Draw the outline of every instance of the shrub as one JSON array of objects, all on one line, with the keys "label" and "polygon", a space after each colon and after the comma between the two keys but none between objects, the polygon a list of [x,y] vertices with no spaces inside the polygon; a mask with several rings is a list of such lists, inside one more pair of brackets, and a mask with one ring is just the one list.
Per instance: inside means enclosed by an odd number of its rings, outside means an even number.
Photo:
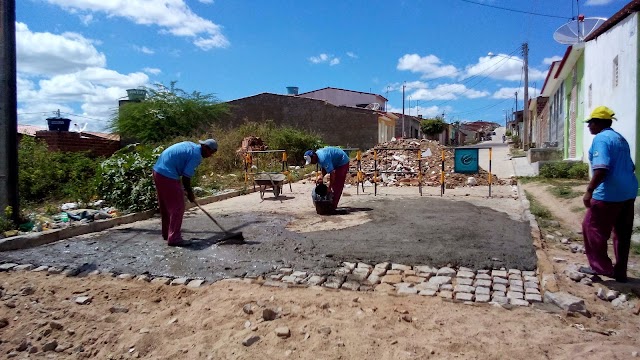
[{"label": "shrub", "polygon": [[543,164],[540,168],[540,176],[544,178],[558,178],[581,179],[588,179],[588,165],[585,163],[558,161],[560,162],[552,162]]},{"label": "shrub", "polygon": [[505,132],[505,136],[511,136],[512,134],[510,130],[506,130]]},{"label": "shrub", "polygon": [[588,179],[589,177],[589,168],[588,164],[584,163],[574,163],[572,167],[568,170],[568,177],[572,179]]},{"label": "shrub", "polygon": [[103,199],[120,210],[126,212],[133,212],[157,208],[157,200],[152,175],[153,167],[163,148],[134,144],[129,145],[115,153],[108,159],[102,162],[100,169],[100,179],[98,183],[98,189]]},{"label": "shrub", "polygon": [[69,199],[76,201],[87,202],[96,194],[95,175],[101,159],[94,159],[84,153],[77,153],[55,152],[49,151],[45,143],[36,140],[30,137],[26,137],[21,140],[18,151],[19,172],[18,179],[19,193],[22,201],[28,203],[41,202],[48,199],[58,200],[63,199]]}]

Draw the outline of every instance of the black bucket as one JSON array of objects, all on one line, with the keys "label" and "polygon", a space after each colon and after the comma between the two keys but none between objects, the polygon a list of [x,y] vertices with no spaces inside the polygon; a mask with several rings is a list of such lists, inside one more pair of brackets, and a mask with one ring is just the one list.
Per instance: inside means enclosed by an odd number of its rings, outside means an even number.
[{"label": "black bucket", "polygon": [[314,203],[316,210],[317,214],[322,215],[328,215],[334,213],[335,209],[333,205],[333,193],[329,193],[328,187],[324,184],[319,184],[313,189],[312,194],[312,199]]}]

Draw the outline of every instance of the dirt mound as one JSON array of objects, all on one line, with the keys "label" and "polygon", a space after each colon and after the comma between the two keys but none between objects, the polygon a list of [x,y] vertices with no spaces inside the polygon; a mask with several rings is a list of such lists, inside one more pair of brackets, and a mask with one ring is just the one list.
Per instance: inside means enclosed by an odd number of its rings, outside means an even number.
[{"label": "dirt mound", "polygon": [[[445,188],[452,188],[464,186],[469,184],[487,186],[489,182],[489,173],[481,168],[478,174],[464,174],[454,173],[454,149],[443,147],[438,141],[422,139],[399,139],[379,144],[375,149],[377,153],[377,166],[378,172],[377,179],[374,179],[375,161],[374,149],[370,149],[362,154],[361,169],[364,174],[364,181],[372,183],[377,180],[378,184],[384,186],[419,186],[419,173],[422,172],[422,184],[426,186],[440,186],[442,166],[442,154],[444,150]],[[351,177],[348,182],[355,185],[357,181],[358,160],[354,158],[351,162]],[[507,183],[492,174],[492,185],[503,185]],[[419,153],[422,160],[418,161]]]}]

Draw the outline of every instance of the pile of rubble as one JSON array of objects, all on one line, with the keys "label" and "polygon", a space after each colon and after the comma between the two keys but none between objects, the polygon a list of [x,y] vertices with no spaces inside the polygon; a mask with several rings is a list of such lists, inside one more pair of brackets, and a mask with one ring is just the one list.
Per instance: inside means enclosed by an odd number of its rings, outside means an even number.
[{"label": "pile of rubble", "polygon": [[252,136],[248,136],[243,139],[241,146],[236,152],[238,156],[242,157],[249,151],[264,151],[268,149],[268,147],[260,137]]},{"label": "pile of rubble", "polygon": [[[442,163],[442,150],[445,154],[445,188],[451,188],[473,185],[489,186],[488,171],[480,169],[478,174],[464,174],[454,173],[454,153],[452,149],[448,149],[440,145],[438,141],[422,139],[399,139],[377,145],[377,152],[378,184],[382,186],[417,186],[419,182],[418,176],[420,169],[418,158],[418,148],[422,159],[422,184],[426,186],[440,186]],[[374,182],[374,149],[370,149],[362,154],[361,166],[363,171],[365,184]],[[349,182],[355,185],[357,181],[357,160],[353,158],[350,165],[351,175]],[[507,183],[492,174],[492,185],[503,185]],[[382,150],[382,148],[397,149],[405,150]],[[383,173],[390,171],[394,173]]]}]

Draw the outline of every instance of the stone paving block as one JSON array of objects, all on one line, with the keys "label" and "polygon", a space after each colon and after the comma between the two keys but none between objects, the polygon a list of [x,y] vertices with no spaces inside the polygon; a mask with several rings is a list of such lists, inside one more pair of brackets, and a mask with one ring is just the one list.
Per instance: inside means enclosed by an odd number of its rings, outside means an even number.
[{"label": "stone paving block", "polygon": [[121,274],[116,277],[117,279],[124,280],[130,280],[134,278],[134,276],[133,274],[129,274],[125,273],[126,274]]},{"label": "stone paving block", "polygon": [[510,299],[524,299],[524,296],[522,292],[507,291],[507,297]]},{"label": "stone paving block", "polygon": [[525,276],[524,279],[525,282],[530,282],[539,283],[539,279],[535,276]]},{"label": "stone paving block", "polygon": [[344,282],[344,277],[336,276],[331,276],[327,278],[327,279],[323,284],[323,286],[330,288],[337,289],[341,288],[340,287]]},{"label": "stone paving block", "polygon": [[182,278],[177,278],[171,281],[170,285],[175,286],[182,285],[186,285],[189,281],[189,279],[185,277],[180,277]]},{"label": "stone paving block", "polygon": [[152,284],[157,284],[168,285],[171,281],[171,279],[166,277],[156,277],[158,278],[153,278],[151,281]]},{"label": "stone paving block", "polygon": [[474,284],[474,280],[469,278],[456,278],[456,284],[461,285],[468,285],[470,286]]},{"label": "stone paving block", "polygon": [[445,291],[453,291],[454,288],[452,284],[443,284],[441,285],[440,286],[440,290]]},{"label": "stone paving block", "polygon": [[192,288],[198,288],[202,286],[205,282],[205,280],[200,279],[196,279],[191,281],[187,284],[187,287]]},{"label": "stone paving block", "polygon": [[521,275],[521,271],[517,269],[509,269],[508,272],[509,275],[514,274],[519,276]]},{"label": "stone paving block", "polygon": [[492,296],[491,301],[499,304],[508,304],[509,301],[507,297],[496,296]]},{"label": "stone paving block", "polygon": [[381,278],[381,283],[396,284],[402,282],[402,275],[398,275],[400,274],[396,275],[386,275]]},{"label": "stone paving block", "polygon": [[292,275],[287,275],[283,277],[282,277],[281,281],[287,283],[291,284],[295,284],[299,283],[300,280],[298,279],[301,279]]},{"label": "stone paving block", "polygon": [[478,294],[476,291],[475,298],[475,302],[482,303],[486,303],[490,301],[491,299],[490,295],[486,294]]},{"label": "stone paving block", "polygon": [[507,271],[503,270],[491,270],[493,271],[491,273],[492,277],[496,277],[507,278],[507,275],[508,277]]},{"label": "stone paving block", "polygon": [[311,286],[315,286],[322,285],[326,279],[324,276],[317,275],[313,275],[307,280],[307,284],[308,284]]},{"label": "stone paving block", "polygon": [[523,287],[524,285],[523,281],[519,280],[510,280],[509,283],[510,286],[513,287]]},{"label": "stone paving block", "polygon": [[453,295],[454,294],[450,291],[440,291],[438,294],[439,297],[447,299],[452,299]]},{"label": "stone paving block", "polygon": [[526,293],[525,296],[525,300],[532,303],[537,302],[542,302],[542,297],[540,294]]},{"label": "stone paving block", "polygon": [[356,281],[345,281],[341,286],[342,289],[357,291],[360,287],[360,283]]},{"label": "stone paving block", "polygon": [[351,273],[351,270],[345,267],[340,267],[342,268],[339,268],[334,271],[334,275],[339,276],[343,276],[347,275]]},{"label": "stone paving block", "polygon": [[142,281],[149,282],[151,281],[151,277],[149,275],[143,274],[136,277],[136,281]]},{"label": "stone paving block", "polygon": [[33,269],[34,269],[34,265],[30,264],[22,264],[17,266],[12,270],[17,271],[29,271]]},{"label": "stone paving block", "polygon": [[404,276],[415,276],[416,274],[415,270],[404,270],[403,273]]},{"label": "stone paving block", "polygon": [[456,271],[453,269],[448,267],[444,267],[439,269],[436,275],[439,276],[444,276],[453,277],[456,275]]},{"label": "stone paving block", "polygon": [[365,280],[366,280],[369,275],[370,271],[368,268],[357,268],[348,276],[352,279],[361,282]]},{"label": "stone paving block", "polygon": [[474,299],[474,295],[470,293],[460,292],[459,292],[455,294],[455,298],[456,300],[467,301],[473,301]]},{"label": "stone paving block", "polygon": [[522,281],[522,277],[519,275],[510,274],[508,278],[510,282],[511,281]]},{"label": "stone paving block", "polygon": [[370,270],[373,269],[373,266],[371,265],[359,262],[360,263],[358,263],[356,268],[365,268]]},{"label": "stone paving block", "polygon": [[492,279],[492,277],[487,273],[480,273],[476,275],[476,279],[479,280],[487,280],[491,281]]},{"label": "stone paving block", "polygon": [[492,286],[492,281],[490,280],[476,280],[475,282],[475,286],[490,287]]},{"label": "stone paving block", "polygon": [[366,279],[365,283],[375,285],[380,283],[381,281],[381,277],[377,275],[373,274],[372,274]]},{"label": "stone paving block", "polygon": [[388,262],[383,262],[385,263],[380,263],[375,265],[374,267],[377,268],[387,270],[390,268],[390,263]]},{"label": "stone paving block", "polygon": [[497,277],[493,277],[492,280],[493,284],[499,284],[508,285],[509,283],[509,281],[505,278]]},{"label": "stone paving block", "polygon": [[291,268],[281,268],[280,267],[279,272],[284,274],[286,275],[289,275],[293,273],[293,269]]},{"label": "stone paving block", "polygon": [[390,293],[394,293],[396,290],[397,289],[393,286],[389,284],[383,283],[376,285],[374,289],[375,292]]},{"label": "stone paving block", "polygon": [[458,271],[457,276],[459,278],[466,278],[473,279],[475,276],[476,275],[472,272],[466,271]]},{"label": "stone paving block", "polygon": [[475,292],[476,296],[481,295],[490,295],[491,293],[491,289],[488,287],[476,287]]},{"label": "stone paving block", "polygon": [[554,293],[547,290],[544,294],[544,301],[553,303],[563,309],[572,312],[585,312],[586,310],[585,304],[584,300],[578,297],[572,295],[565,292],[558,292]]},{"label": "stone paving block", "polygon": [[373,268],[372,272],[370,273],[376,275],[380,277],[386,274],[387,270],[382,268]]},{"label": "stone paving block", "polygon": [[435,289],[423,289],[425,290],[421,290],[418,294],[422,296],[434,296],[437,294],[437,290]]},{"label": "stone paving block", "polygon": [[412,266],[400,264],[392,263],[391,268],[391,270],[398,270],[403,271],[412,270]]},{"label": "stone paving block", "polygon": [[536,289],[540,286],[539,285],[538,283],[530,282],[525,282],[524,284],[524,288],[526,289],[531,288]]},{"label": "stone paving block", "polygon": [[276,281],[280,281],[285,275],[286,274],[280,273],[278,274],[273,274],[269,276],[270,279]]},{"label": "stone paving block", "polygon": [[403,271],[401,270],[395,270],[391,269],[393,270],[387,270],[386,275],[402,275],[403,273]]},{"label": "stone paving block", "polygon": [[511,298],[510,300],[509,298],[509,303],[513,305],[526,307],[529,306],[529,302],[525,300],[521,299],[517,299]]},{"label": "stone paving block", "polygon": [[434,290],[437,292],[439,288],[439,284],[425,282],[417,284],[413,287],[415,288],[419,291],[426,290]]},{"label": "stone paving block", "polygon": [[64,269],[60,267],[57,267],[53,266],[48,268],[47,272],[51,274],[61,274]]},{"label": "stone paving block", "polygon": [[524,293],[525,292],[524,287],[516,286],[511,286],[510,288],[509,286],[509,291],[516,292]]},{"label": "stone paving block", "polygon": [[297,277],[306,278],[308,274],[307,272],[301,271],[295,271],[290,275]]},{"label": "stone paving block", "polygon": [[452,280],[452,278],[448,276],[437,276],[430,278],[428,281],[429,283],[441,285],[444,284],[450,284]]},{"label": "stone paving block", "polygon": [[342,265],[343,267],[347,268],[351,271],[355,269],[357,264],[356,263],[348,262],[343,262]]},{"label": "stone paving block", "polygon": [[475,292],[475,288],[473,286],[461,285],[456,285],[454,289],[455,292],[458,293],[473,293]]},{"label": "stone paving block", "polygon": [[477,270],[477,274],[489,275],[491,272],[490,270],[484,269],[479,269],[481,270]]},{"label": "stone paving block", "polygon": [[3,263],[5,264],[0,264],[0,272],[3,272],[11,270],[20,264],[14,263]]},{"label": "stone paving block", "polygon": [[415,283],[413,284],[421,283],[426,281],[426,278],[419,276],[414,275],[406,276],[406,273],[403,279],[404,282]]},{"label": "stone paving block", "polygon": [[525,288],[525,294],[536,294],[540,295],[540,291],[536,288]]},{"label": "stone paving block", "polygon": [[417,294],[418,290],[410,285],[412,285],[413,284],[403,283],[398,285],[400,285],[401,286],[396,286],[397,292],[397,294],[402,295],[408,295]]},{"label": "stone paving block", "polygon": [[472,269],[467,267],[464,267],[462,266],[458,268],[458,271],[469,272],[474,273],[476,272]]},{"label": "stone paving block", "polygon": [[536,276],[536,272],[534,271],[523,271],[522,274],[522,276],[530,276],[534,277]]},{"label": "stone paving block", "polygon": [[40,272],[47,271],[49,267],[47,266],[39,266],[37,267],[31,271],[35,272]]},{"label": "stone paving block", "polygon": [[493,284],[492,288],[496,291],[505,292],[507,291],[507,286],[503,284]]},{"label": "stone paving block", "polygon": [[428,274],[431,276],[436,275],[438,270],[439,269],[429,266],[417,266],[413,269],[417,272],[415,273],[421,275],[425,276],[422,274]]},{"label": "stone paving block", "polygon": [[506,292],[498,291],[493,291],[492,293],[492,297],[506,297]]}]

